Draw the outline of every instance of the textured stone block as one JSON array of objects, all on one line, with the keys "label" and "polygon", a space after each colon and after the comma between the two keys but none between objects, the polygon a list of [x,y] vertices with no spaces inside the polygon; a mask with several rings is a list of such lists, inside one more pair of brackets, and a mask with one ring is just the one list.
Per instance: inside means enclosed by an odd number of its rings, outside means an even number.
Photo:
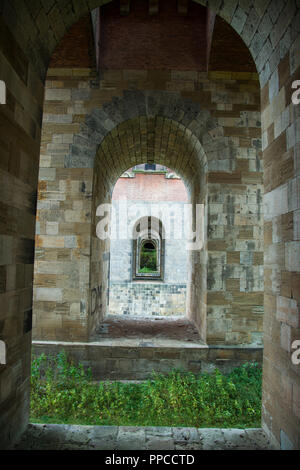
[{"label": "textured stone block", "polygon": [[298,304],[296,300],[279,296],[277,300],[277,309],[276,316],[277,320],[286,323],[292,327],[299,328],[300,324],[300,314]]},{"label": "textured stone block", "polygon": [[45,93],[45,99],[48,101],[70,101],[71,99],[71,90],[65,89],[47,89]]},{"label": "textured stone block", "polygon": [[35,291],[35,298],[38,302],[39,301],[61,302],[63,300],[62,289],[58,288],[36,288]]},{"label": "textured stone block", "polygon": [[280,342],[281,346],[285,351],[290,352],[291,352],[291,327],[288,325],[284,323],[281,324],[280,333]]}]

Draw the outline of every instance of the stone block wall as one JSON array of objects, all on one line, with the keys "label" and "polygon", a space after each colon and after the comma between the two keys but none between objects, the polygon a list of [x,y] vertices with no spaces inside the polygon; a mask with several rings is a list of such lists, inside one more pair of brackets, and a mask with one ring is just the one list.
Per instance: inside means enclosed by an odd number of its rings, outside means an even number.
[{"label": "stone block wall", "polygon": [[57,354],[63,350],[67,353],[68,357],[75,362],[92,369],[93,376],[97,380],[144,380],[151,379],[154,371],[160,374],[167,374],[173,369],[179,370],[183,373],[193,372],[196,376],[205,372],[210,373],[217,368],[223,373],[229,373],[233,369],[242,365],[247,361],[262,363],[263,349],[254,347],[248,348],[212,346],[213,347],[190,345],[186,347],[175,347],[171,345],[159,346],[149,345],[145,340],[144,345],[138,345],[139,341],[132,342],[127,346],[112,345],[100,343],[67,343],[51,341],[45,342],[33,341],[33,353],[38,356],[43,353],[50,355]]},{"label": "stone block wall", "polygon": [[[261,92],[262,102],[262,126],[264,162],[265,205],[264,226],[265,272],[264,365],[263,419],[265,424],[284,448],[287,444],[292,447],[300,449],[300,435],[299,386],[300,366],[292,362],[293,342],[300,339],[300,251],[299,247],[300,233],[299,215],[300,204],[300,106],[292,103],[293,81],[300,79],[300,41],[294,28],[285,37],[285,41],[291,40],[291,47],[287,51],[285,42],[279,42],[280,34],[277,30],[272,35],[272,44],[276,47],[271,64],[272,72],[270,81],[264,84]],[[281,14],[277,21],[283,26],[286,20]]]},{"label": "stone block wall", "polygon": [[[82,338],[95,328],[107,312],[108,287],[107,280],[109,269],[109,243],[98,240],[95,233],[97,222],[96,209],[102,201],[109,202],[114,181],[129,167],[153,158],[149,152],[150,140],[145,145],[138,135],[144,125],[150,139],[150,126],[154,125],[158,139],[153,142],[171,143],[176,151],[183,152],[182,162],[188,162],[184,156],[185,147],[179,147],[179,130],[166,120],[156,121],[152,124],[141,119],[125,122],[118,131],[112,130],[103,143],[92,174],[91,146],[97,136],[98,117],[90,111],[97,107],[113,119],[121,105],[116,99],[123,99],[126,88],[137,87],[142,91],[157,88],[188,101],[197,109],[198,103],[205,108],[207,123],[200,116],[194,128],[201,131],[201,141],[207,160],[206,175],[194,181],[190,178],[195,170],[187,165],[181,171],[192,201],[203,202],[203,197],[197,200],[200,188],[207,190],[207,242],[202,252],[191,252],[190,284],[194,287],[193,300],[188,301],[188,312],[210,344],[256,344],[261,342],[263,307],[262,181],[259,101],[259,85],[255,74],[249,73],[211,72],[207,74],[194,72],[126,71],[102,71],[100,83],[96,82],[91,69],[61,69],[49,69],[47,83],[41,157],[39,204],[38,209],[37,264],[40,248],[54,258],[46,258],[48,274],[56,274],[58,257],[65,255],[71,259],[70,270],[60,280],[56,277],[55,285],[49,285],[51,277],[38,278],[39,285],[35,285],[35,318],[36,334],[41,339],[49,339],[58,333],[61,339]],[[179,159],[167,151],[166,156],[156,161],[176,169]],[[85,250],[92,246],[91,268],[81,268],[81,260],[88,262]],[[45,327],[51,309],[58,313]],[[43,219],[54,223],[51,228],[42,223]],[[90,318],[96,302],[98,314]],[[101,124],[112,126],[108,116]],[[59,227],[55,237],[48,232]],[[87,135],[88,129],[94,129],[90,140]],[[71,328],[65,329],[62,324],[66,320]],[[39,298],[47,293],[55,298]],[[161,140],[161,135],[172,136],[167,140]],[[67,186],[60,182],[61,175],[66,180]],[[80,279],[74,279],[74,272],[80,273]],[[88,228],[92,222],[91,241]],[[50,247],[57,242],[60,247]],[[200,275],[201,269],[208,274]],[[136,150],[130,150],[132,144]]]},{"label": "stone block wall", "polygon": [[[150,217],[156,210],[160,209],[161,213],[159,219],[162,223],[163,233],[165,233],[165,238],[161,248],[163,253],[162,264],[163,281],[170,284],[174,283],[187,283],[188,259],[187,241],[184,231],[184,217],[185,203],[160,201],[160,203],[153,203],[145,201],[135,201],[127,200],[125,205],[119,204],[116,200],[112,203],[117,223],[116,234],[116,238],[111,240],[110,245],[111,260],[110,275],[111,281],[124,281],[128,282],[132,281],[135,263],[133,248],[133,232],[135,226],[141,218]],[[126,239],[119,239],[121,227],[128,229]],[[169,219],[172,215],[174,213],[173,217],[174,223]]]},{"label": "stone block wall", "polygon": [[[116,239],[111,240],[110,247],[111,256],[109,298],[108,314],[143,316],[182,316],[186,314],[186,291],[188,254],[184,232],[184,208],[185,202],[180,202],[180,198],[187,201],[187,195],[183,184],[179,179],[167,180],[164,175],[146,174],[137,174],[135,178],[121,178],[117,183],[112,196],[116,231]],[[141,218],[151,216],[157,209],[162,209],[159,219],[162,223],[162,228],[164,235],[162,250],[162,282],[139,281],[132,280],[136,262],[134,258],[133,239],[133,231],[135,226]],[[127,230],[127,239],[119,239],[122,228]],[[127,200],[125,205],[123,199],[126,195],[134,200]],[[119,184],[123,188],[118,188]]]},{"label": "stone block wall", "polygon": [[[48,163],[47,157],[41,156],[41,166],[39,178],[39,197],[37,211],[35,258],[34,321],[34,337],[40,337],[83,340],[87,339],[87,326],[90,298],[89,275],[90,264],[89,259],[91,233],[90,219],[91,209],[92,173],[90,169],[65,169],[59,161],[64,153],[65,144],[58,143],[52,148],[53,153]],[[60,135],[56,141],[62,143],[64,136]]]},{"label": "stone block wall", "polygon": [[126,282],[122,282],[110,281],[110,288],[109,314],[124,315],[130,315],[143,317],[148,316],[185,316],[186,312],[186,284],[174,284],[157,282],[153,283],[148,281]]},{"label": "stone block wall", "polygon": [[[6,86],[6,105],[0,105],[0,259],[0,340],[5,343],[6,353],[6,364],[0,364],[0,449],[6,449],[15,441],[26,428],[29,419],[31,342],[32,318],[32,288],[34,253],[35,214],[36,208],[40,135],[43,100],[43,84],[30,60],[22,50],[13,34],[0,15],[0,79],[4,81]],[[0,4],[0,14],[3,9]]]}]

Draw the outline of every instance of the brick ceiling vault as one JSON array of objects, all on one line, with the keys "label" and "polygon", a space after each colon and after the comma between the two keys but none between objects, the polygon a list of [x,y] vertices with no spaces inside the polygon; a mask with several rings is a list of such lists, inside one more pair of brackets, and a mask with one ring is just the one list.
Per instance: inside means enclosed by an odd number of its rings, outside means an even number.
[{"label": "brick ceiling vault", "polygon": [[140,163],[153,162],[162,164],[171,168],[191,184],[192,180],[201,173],[207,171],[207,163],[206,156],[201,143],[203,135],[217,127],[217,120],[211,117],[209,111],[201,109],[199,104],[188,100],[182,99],[179,93],[162,91],[124,91],[123,97],[115,98],[100,109],[93,109],[82,126],[80,132],[75,136],[69,154],[65,160],[65,168],[94,168],[96,153],[102,162],[102,166],[109,170],[111,182],[113,186],[118,177],[129,168]]},{"label": "brick ceiling vault", "polygon": [[[74,23],[97,7],[110,3],[111,0],[57,0],[38,2],[14,0],[4,0],[0,5],[0,11],[9,27],[21,38],[20,45],[36,70],[44,81],[53,50]],[[266,2],[254,2],[250,0],[231,1],[201,0],[193,0],[198,3],[209,8],[231,25],[244,41],[252,55],[259,73],[265,70],[264,82],[269,78],[270,74],[262,57],[258,54],[255,33],[259,23],[259,19],[263,20]]]},{"label": "brick ceiling vault", "polygon": [[186,128],[181,124],[176,121],[159,116],[154,117],[142,116],[124,122],[111,131],[103,140],[98,150],[96,157],[102,170],[105,170],[107,177],[110,181],[110,187],[114,186],[115,182],[125,171],[133,166],[146,162],[164,165],[176,171],[186,182],[190,186],[195,177],[199,177],[199,173],[205,170],[205,154],[197,138]]}]

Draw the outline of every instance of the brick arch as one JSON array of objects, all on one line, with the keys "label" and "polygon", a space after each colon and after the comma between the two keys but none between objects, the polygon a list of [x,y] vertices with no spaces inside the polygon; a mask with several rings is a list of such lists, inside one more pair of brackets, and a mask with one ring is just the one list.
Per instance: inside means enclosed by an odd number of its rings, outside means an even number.
[{"label": "brick arch", "polygon": [[146,163],[153,163],[160,164],[172,169],[183,178],[187,189],[191,194],[192,189],[197,183],[197,179],[203,178],[207,170],[207,164],[205,152],[198,138],[186,127],[177,121],[159,116],[152,117],[146,116],[142,116],[123,122],[115,128],[103,139],[98,148],[95,158],[95,170],[94,178],[103,185],[104,181],[110,198],[117,179],[127,170],[136,165]]},{"label": "brick arch", "polygon": [[[222,18],[237,32],[248,48],[252,56],[259,74],[262,87],[266,84],[280,60],[290,48],[297,34],[297,8],[294,2],[283,2],[277,5],[273,2],[252,2],[251,0],[231,2],[217,2],[213,0],[192,0],[197,3],[210,9]],[[30,58],[30,63],[43,81],[45,80],[47,71],[53,51],[59,42],[74,24],[94,9],[111,2],[113,0],[67,0],[63,2],[56,0],[43,4],[36,2],[26,5],[22,3],[22,9],[18,0],[11,0],[3,3],[0,7],[0,13],[10,28],[17,31],[22,39],[20,45],[26,57]],[[285,34],[283,46],[279,52],[279,41],[287,30],[291,26],[290,34]],[[38,27],[33,24],[38,17]],[[272,54],[276,48],[277,54]]]},{"label": "brick arch", "polygon": [[[115,171],[115,178],[119,177],[127,169],[139,163],[150,162],[162,163],[161,156],[158,162],[158,155],[166,155],[165,165],[170,166],[180,174],[189,178],[194,177],[197,164],[206,169],[207,165],[206,157],[201,144],[203,136],[218,126],[216,119],[211,117],[209,111],[202,109],[200,104],[181,98],[180,93],[161,91],[136,91],[126,90],[121,98],[115,97],[111,102],[104,104],[101,109],[93,109],[81,127],[80,133],[75,135],[69,154],[65,159],[65,168],[92,168],[98,148],[102,146],[102,153],[105,157],[104,149],[114,146],[121,154],[120,169]],[[130,134],[135,150],[130,152],[130,158],[127,163],[122,156],[124,149],[116,143],[112,144],[111,140],[115,138],[120,141],[124,133]],[[188,159],[190,165],[183,167],[177,152],[179,147],[183,157]],[[139,131],[147,138],[139,139]],[[179,142],[182,137],[181,146],[176,147],[175,142]],[[193,154],[195,159],[190,159]]]},{"label": "brick arch", "polygon": [[[3,14],[8,23],[18,28],[22,31],[23,42],[22,47],[25,53],[30,57],[41,77],[45,79],[47,69],[52,54],[56,46],[74,23],[94,9],[111,2],[113,0],[67,0],[63,2],[56,0],[42,4],[38,2],[29,6],[23,5],[21,9],[18,0],[12,0],[9,6],[1,6]],[[257,41],[266,43],[266,55],[270,57],[272,52],[272,46],[269,39],[263,34],[259,34],[255,37],[255,33],[260,22],[265,20],[267,27],[269,18],[266,14],[267,2],[255,2],[255,6],[251,0],[232,2],[217,2],[213,0],[192,0],[201,5],[209,8],[232,26],[234,30],[238,33],[249,49],[259,72],[266,67],[266,74],[271,73],[263,57],[258,57],[257,50]],[[35,17],[39,19],[38,27],[32,28]]]},{"label": "brick arch", "polygon": [[[109,240],[99,240],[96,234],[96,226],[99,220],[96,216],[98,207],[102,204],[110,203],[114,186],[118,178],[129,168],[147,161],[162,164],[176,171],[183,179],[189,194],[189,199],[193,206],[193,231],[196,225],[196,204],[207,204],[207,162],[205,153],[200,141],[210,129],[214,129],[217,124],[208,111],[201,110],[200,106],[180,98],[178,94],[165,92],[132,92],[125,93],[125,99],[115,99],[101,110],[93,110],[83,127],[82,132],[86,133],[85,138],[81,133],[76,140],[69,156],[68,164],[82,166],[81,154],[87,159],[86,164],[93,168],[93,175],[91,237],[91,258],[90,281],[91,289],[95,288],[101,278],[103,297],[107,299],[109,272],[109,263],[100,261],[109,259],[110,245]],[[189,277],[187,299],[187,315],[196,325],[203,341],[206,337],[206,256],[201,257],[198,249],[189,253]],[[103,311],[91,318],[90,331],[95,331],[107,313]],[[93,145],[84,150],[84,148],[92,139]],[[207,219],[204,215],[203,225],[207,226]],[[203,252],[208,249],[204,239]],[[120,123],[111,129],[114,123]]]}]

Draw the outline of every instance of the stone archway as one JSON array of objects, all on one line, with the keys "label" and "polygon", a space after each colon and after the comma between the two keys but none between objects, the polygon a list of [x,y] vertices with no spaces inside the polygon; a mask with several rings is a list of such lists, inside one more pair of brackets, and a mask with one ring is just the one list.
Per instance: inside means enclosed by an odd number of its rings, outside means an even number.
[{"label": "stone archway", "polygon": [[[28,10],[25,5],[18,11],[17,0],[13,0],[10,4],[1,6],[1,13],[11,29],[22,30],[26,25],[27,29],[26,40],[21,45],[24,55],[30,57],[34,68],[42,79],[45,78],[49,62],[55,47],[72,25],[93,9],[111,2],[111,0],[96,0],[92,1],[68,0],[62,5],[56,0],[49,5],[33,6]],[[266,3],[260,4],[256,1],[255,5],[249,0],[245,2],[217,2],[213,0],[192,0],[209,8],[231,25],[234,30],[239,34],[249,49],[255,61],[258,71],[261,76],[261,83],[263,87],[273,72],[268,61],[274,49],[284,34],[287,27],[293,20],[293,30],[296,30],[295,14],[297,10],[294,2],[280,5],[276,7]],[[39,16],[45,20],[39,22],[39,28],[33,27],[32,18]],[[268,25],[268,33],[261,34],[258,27],[260,23]],[[292,37],[286,37],[284,48],[286,52],[292,43]],[[271,39],[270,17],[272,18],[273,28],[276,32]],[[33,50],[32,44],[40,46]],[[285,19],[280,21],[279,16]]]},{"label": "stone archway", "polygon": [[[96,238],[96,217],[97,207],[104,203],[110,203],[113,187],[119,176],[130,167],[146,161],[165,165],[172,168],[183,178],[188,191],[191,204],[196,208],[196,204],[205,204],[207,196],[206,174],[207,168],[205,154],[197,137],[183,124],[184,118],[181,123],[163,115],[167,114],[172,115],[171,109],[180,110],[177,97],[174,105],[165,108],[161,103],[160,110],[162,116],[153,116],[155,109],[147,106],[149,116],[142,115],[123,122],[107,133],[106,137],[101,141],[95,157],[93,186],[92,222],[91,289],[100,277],[103,288],[103,296],[105,300],[108,287],[109,253],[109,240],[103,241]],[[199,251],[190,251],[189,260],[188,304],[187,315],[197,326],[202,340],[206,339],[206,305],[205,301],[206,257],[206,242],[203,246],[202,262],[199,262],[200,256]],[[201,115],[202,111],[197,115],[195,106],[183,102],[187,107],[187,114],[194,108],[193,115],[189,114],[190,122],[197,122],[197,117],[202,124],[200,128],[206,128]],[[94,316],[90,323],[90,332],[94,330],[99,322],[103,320],[106,311],[101,311],[98,316]],[[97,122],[93,119],[92,135],[99,137]],[[99,263],[99,259],[106,259],[105,263]],[[137,97],[139,101],[142,94],[138,92]],[[202,279],[201,284],[197,282],[198,277]],[[206,119],[210,114],[203,112]],[[113,121],[106,116],[106,121]],[[91,122],[89,116],[86,122]],[[209,119],[210,125],[214,121]],[[163,93],[156,94],[162,97]],[[169,98],[173,95],[166,94]],[[98,111],[93,111],[94,116]],[[131,93],[132,99],[135,93]],[[194,219],[193,225],[197,224]]]},{"label": "stone archway", "polygon": [[[216,120],[196,103],[181,98],[179,93],[157,92],[124,91],[124,99],[116,99],[99,109],[95,109],[87,116],[78,133],[74,137],[69,153],[65,156],[63,178],[58,184],[62,191],[61,196],[65,201],[66,207],[85,207],[88,213],[80,220],[74,211],[67,216],[69,238],[65,243],[64,256],[73,261],[64,264],[49,260],[44,267],[43,261],[36,261],[34,316],[35,325],[34,338],[40,340],[54,340],[58,338],[66,340],[87,340],[104,318],[107,301],[109,270],[109,243],[98,239],[96,235],[96,215],[98,206],[105,203],[110,203],[113,187],[119,176],[130,167],[146,161],[159,163],[170,167],[184,178],[192,205],[206,204],[207,184],[207,165],[205,153],[199,139],[217,126]],[[204,341],[206,334],[206,297],[205,293],[206,277],[206,246],[204,242],[203,255],[196,251],[190,251],[190,275],[188,300],[188,315],[195,323]],[[56,289],[49,289],[44,279],[45,268],[48,275],[54,276],[58,269],[70,274],[69,289],[65,290],[65,279],[56,278]],[[37,260],[39,256],[39,247],[53,247],[51,237],[37,235]],[[79,195],[73,196],[69,190],[84,172],[84,178]],[[69,307],[71,313],[68,319],[69,328],[66,328],[62,310]],[[78,222],[85,222],[84,235],[76,236]],[[58,225],[60,221],[54,213],[50,223]],[[101,298],[96,303],[94,298],[97,292],[101,292]],[[39,213],[40,220],[47,216],[42,209]],[[86,253],[91,253],[91,261],[82,252],[82,247]],[[197,278],[202,278],[201,284],[197,282]],[[49,312],[49,301],[53,303]],[[196,136],[191,129],[196,129]],[[40,192],[40,200],[44,198]],[[82,275],[75,274],[83,271]]]},{"label": "stone archway", "polygon": [[[61,340],[86,340],[105,314],[107,283],[109,264],[109,247],[97,239],[95,233],[97,205],[110,202],[113,187],[119,176],[131,166],[148,161],[169,166],[182,176],[189,191],[192,204],[205,204],[205,234],[209,216],[208,238],[202,251],[191,251],[188,313],[198,327],[202,340],[208,339],[210,344],[246,345],[257,347],[262,335],[262,294],[259,290],[262,276],[262,264],[260,200],[255,209],[254,198],[259,198],[261,175],[259,165],[259,144],[254,140],[251,148],[238,149],[239,137],[230,138],[236,132],[234,127],[228,129],[197,102],[184,99],[179,92],[155,91],[132,91],[124,90],[122,95],[87,115],[79,131],[72,136],[72,141],[64,158],[64,170],[56,169],[56,184],[61,190],[61,196],[66,207],[86,207],[86,213],[81,220],[74,210],[66,213],[69,237],[65,241],[65,255],[74,261],[63,265],[64,272],[73,280],[66,298],[63,283],[56,282],[60,297],[47,297],[47,285],[40,274],[35,297],[35,323],[34,338],[41,340],[55,340],[59,330]],[[257,113],[251,114],[244,112],[242,118],[226,121],[241,128],[240,134],[257,136],[260,130],[255,120]],[[97,315],[91,315],[91,292],[102,291],[101,312],[97,310]],[[46,235],[38,236],[38,247],[53,247],[51,238]],[[47,273],[55,277],[57,261],[46,264]],[[69,328],[66,328],[61,304],[72,312],[68,319]],[[85,223],[85,235],[76,236],[77,225],[80,221]],[[82,281],[70,272],[79,272],[80,262],[85,266]],[[72,187],[78,185],[78,178],[82,179],[80,194],[72,196]],[[248,175],[249,159],[248,154],[255,157],[255,167]],[[41,201],[48,194],[47,183],[43,184],[40,195]],[[48,302],[53,301],[54,315],[50,319]],[[48,216],[47,211],[41,209],[38,216],[43,220]],[[44,274],[43,262],[38,262],[38,273]],[[92,241],[88,238],[90,219],[92,220]],[[92,260],[90,265],[87,257],[91,245]],[[53,214],[52,222],[58,224],[57,215]],[[243,288],[238,287],[238,278],[242,278]],[[53,175],[45,169],[45,179]],[[83,247],[87,250],[83,257],[79,252]],[[231,97],[225,89],[225,100]],[[243,160],[237,155],[244,150]],[[101,94],[101,90],[94,93],[95,98]],[[251,118],[251,130],[246,129]],[[206,315],[208,297],[209,317]],[[247,202],[248,198],[252,201],[250,207]],[[51,146],[55,148],[55,143],[52,139]],[[240,206],[243,202],[243,216]]]},{"label": "stone archway", "polygon": [[[161,91],[137,91],[125,90],[121,98],[116,97],[110,102],[103,105],[101,109],[95,109],[86,117],[85,122],[81,127],[80,133],[74,136],[73,144],[69,154],[65,159],[65,167],[74,168],[93,167],[95,157],[98,147],[109,133],[122,124],[126,130],[126,122],[133,122],[132,131],[134,131],[134,126],[138,125],[141,133],[149,135],[155,133],[155,129],[162,124],[162,120],[169,121],[168,126],[173,121],[172,131],[182,135],[185,133],[190,136],[191,143],[200,153],[202,137],[218,126],[217,120],[212,118],[209,112],[198,103],[182,98],[180,93]],[[144,152],[143,157],[149,162],[153,162],[155,152],[161,152],[157,141],[152,137],[154,142],[148,142],[144,150],[142,146],[140,152]],[[204,153],[202,150],[202,165],[206,165]],[[170,161],[170,165],[174,166],[174,162]],[[137,152],[136,158],[140,159]],[[139,123],[135,121],[140,118]]]},{"label": "stone archway", "polygon": [[[266,236],[265,250],[267,264],[265,302],[265,350],[263,423],[279,445],[299,446],[299,409],[297,399],[299,395],[299,369],[290,363],[290,341],[297,333],[297,327],[290,319],[292,298],[298,302],[295,317],[299,321],[298,266],[296,262],[299,256],[299,238],[297,230],[299,203],[298,166],[299,154],[297,137],[294,131],[297,127],[297,113],[290,113],[288,122],[283,117],[290,106],[291,83],[299,77],[299,7],[296,2],[219,2],[202,0],[201,4],[206,4],[227,21],[241,36],[251,51],[259,72],[262,92],[263,142],[266,173],[267,200],[276,207],[276,215],[271,212],[265,228]],[[10,167],[5,163],[1,177],[3,182],[1,198],[5,207],[5,221],[18,220],[9,234],[3,227],[2,243],[4,255],[3,272],[13,272],[17,264],[21,264],[21,271],[27,271],[22,289],[16,281],[4,284],[4,330],[8,348],[8,365],[1,373],[1,380],[5,385],[5,393],[1,400],[4,411],[2,419],[1,435],[5,446],[26,426],[28,415],[29,390],[28,383],[30,352],[30,331],[35,198],[36,190],[44,80],[49,59],[54,48],[70,26],[83,15],[107,1],[76,1],[36,3],[13,1],[0,3],[1,29],[4,36],[1,42],[2,76],[13,99],[1,114],[1,134],[5,143],[5,153],[16,163]],[[11,299],[11,291],[22,300],[16,305]],[[292,220],[293,229],[286,230],[286,219]],[[20,385],[20,363],[24,371]]]}]

